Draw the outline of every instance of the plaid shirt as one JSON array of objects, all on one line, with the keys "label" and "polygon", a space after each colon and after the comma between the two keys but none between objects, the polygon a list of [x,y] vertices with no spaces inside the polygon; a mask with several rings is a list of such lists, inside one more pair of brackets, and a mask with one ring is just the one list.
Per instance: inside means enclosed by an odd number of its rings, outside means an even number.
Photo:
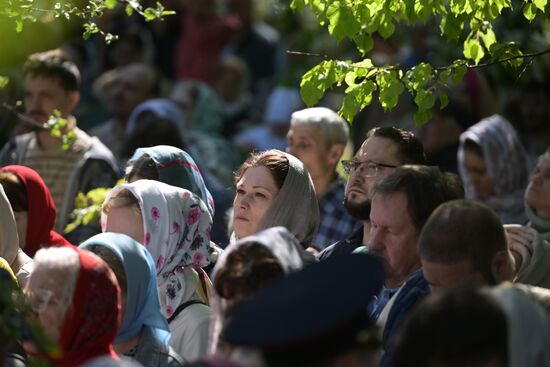
[{"label": "plaid shirt", "polygon": [[361,226],[362,222],[355,219],[347,212],[343,205],[345,189],[345,181],[339,178],[329,189],[323,197],[319,199],[320,219],[320,223],[318,231],[313,243],[317,247],[325,248],[336,242],[346,238],[353,232]]}]

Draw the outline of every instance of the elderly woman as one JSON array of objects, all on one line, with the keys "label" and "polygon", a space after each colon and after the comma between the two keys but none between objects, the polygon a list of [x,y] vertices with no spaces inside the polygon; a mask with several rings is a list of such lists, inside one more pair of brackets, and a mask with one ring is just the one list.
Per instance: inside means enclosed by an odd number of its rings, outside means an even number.
[{"label": "elderly woman", "polygon": [[319,208],[313,185],[309,173],[298,159],[290,154],[277,150],[269,150],[264,152],[251,155],[240,167],[235,176],[236,190],[233,211],[233,230],[232,239],[236,240],[253,234],[263,229],[278,226],[286,227],[297,239],[304,249],[310,246],[318,228],[320,219]]},{"label": "elderly woman", "polygon": [[499,115],[494,115],[480,121],[461,134],[458,155],[459,171],[465,187],[465,199],[480,201],[495,210],[504,224],[524,224],[526,220],[524,210],[523,197],[528,178],[528,163],[526,154],[516,132],[510,123]]},{"label": "elderly woman", "polygon": [[107,263],[116,276],[121,290],[122,308],[122,323],[113,344],[114,349],[117,353],[134,359],[145,367],[177,367],[183,365],[183,361],[169,345],[170,332],[169,327],[160,306],[157,286],[155,265],[148,251],[136,241],[127,235],[116,233],[101,233],[91,238],[79,246],[94,253]]},{"label": "elderly woman", "polygon": [[58,233],[53,230],[56,218],[56,208],[50,192],[48,188],[38,173],[29,167],[17,165],[4,166],[0,171],[0,183],[4,188],[14,213],[17,226],[19,241],[19,246],[28,256],[33,257],[38,250],[43,247],[58,246],[71,246],[71,244]]},{"label": "elderly woman", "polygon": [[251,298],[261,289],[274,280],[302,268],[306,262],[307,254],[294,236],[285,227],[271,227],[229,245],[220,258],[213,272],[213,278],[215,289],[211,304],[212,322],[210,336],[210,354],[229,354],[230,350],[218,339],[231,308],[241,301]]},{"label": "elderly woman", "polygon": [[[112,343],[117,333],[120,305],[120,292],[115,276],[106,264],[97,256],[87,251],[68,247],[53,247],[38,251],[34,259],[35,266],[25,290],[26,295],[39,323],[44,329],[46,336],[57,344],[59,351],[46,356],[54,366],[102,366],[118,358],[112,347]],[[26,343],[25,348],[29,354],[36,354],[37,350],[34,346]]]},{"label": "elderly woman", "polygon": [[162,310],[168,321],[172,335],[170,343],[177,353],[187,360],[193,360],[205,354],[207,349],[209,320],[208,301],[211,285],[209,280],[202,268],[210,263],[209,243],[212,220],[207,208],[200,198],[187,190],[151,180],[139,180],[130,184],[117,185],[110,193],[103,206],[102,229],[106,231],[126,234],[145,246],[151,254],[156,267],[156,273]]},{"label": "elderly woman", "polygon": [[6,260],[15,274],[21,287],[24,287],[28,279],[33,268],[33,260],[21,250],[19,246],[18,229],[13,211],[9,201],[2,185],[0,185],[0,256]]}]

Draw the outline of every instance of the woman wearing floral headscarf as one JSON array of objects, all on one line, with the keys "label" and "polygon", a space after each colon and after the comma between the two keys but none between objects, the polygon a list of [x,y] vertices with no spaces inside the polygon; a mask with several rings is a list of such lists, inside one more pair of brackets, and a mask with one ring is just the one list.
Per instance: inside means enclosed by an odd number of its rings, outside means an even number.
[{"label": "woman wearing floral headscarf", "polygon": [[118,185],[111,191],[103,206],[102,227],[104,231],[123,233],[128,235],[144,245],[150,252],[155,263],[161,306],[168,321],[172,335],[170,343],[177,353],[187,360],[193,360],[205,354],[208,340],[209,310],[207,305],[211,286],[209,279],[202,269],[210,263],[210,256],[208,249],[212,219],[204,202],[190,191],[151,180],[139,180],[133,183]]},{"label": "woman wearing floral headscarf", "polygon": [[524,209],[523,197],[528,180],[528,163],[526,154],[516,132],[510,123],[499,115],[494,115],[480,121],[461,134],[458,156],[459,172],[464,183],[466,199],[479,201],[494,209],[504,224],[524,224],[526,220]]}]

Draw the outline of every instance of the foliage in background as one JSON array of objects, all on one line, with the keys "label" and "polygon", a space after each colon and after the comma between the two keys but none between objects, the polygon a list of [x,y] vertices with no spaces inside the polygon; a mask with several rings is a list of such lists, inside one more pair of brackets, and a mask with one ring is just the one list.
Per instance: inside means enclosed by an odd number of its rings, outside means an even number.
[{"label": "foliage in background", "polygon": [[[71,214],[72,222],[66,225],[65,230],[64,228],[65,233],[69,233],[81,226],[94,225],[99,224],[101,216],[101,207],[104,201],[107,197],[112,189],[113,188],[97,188],[90,191],[85,194],[81,192],[78,193],[75,199],[75,208]],[[122,179],[117,182],[117,185],[126,182]]]},{"label": "foliage in background", "polygon": [[[429,120],[437,98],[442,109],[448,104],[446,89],[461,81],[467,69],[502,63],[512,68],[519,74],[527,56],[534,57],[548,52],[548,50],[528,55],[523,54],[519,44],[513,41],[499,41],[494,29],[495,23],[513,9],[512,0],[292,0],[291,8],[299,12],[307,8],[313,12],[318,20],[337,41],[351,40],[362,59],[356,61],[326,59],[305,73],[301,81],[301,92],[304,102],[310,106],[315,105],[328,90],[339,87],[345,89],[345,96],[339,113],[350,122],[359,111],[371,103],[375,92],[382,107],[386,110],[394,109],[400,95],[406,90],[412,97],[417,107],[415,122],[420,124]],[[392,37],[398,28],[428,23],[437,24],[439,34],[447,42],[462,50],[462,56],[450,61],[448,65],[436,66],[423,62],[408,68],[397,65],[377,65],[367,56],[374,46],[374,37],[378,35],[385,39]],[[546,19],[550,6],[546,0],[526,0],[513,5],[521,8],[525,23],[532,22],[536,17]]]},{"label": "foliage in background", "polygon": [[82,20],[83,34],[84,40],[94,34],[98,34],[102,35],[108,44],[118,37],[110,33],[103,32],[96,22],[96,19],[104,15],[106,11],[112,10],[118,7],[124,7],[126,14],[129,16],[135,13],[142,15],[146,21],[161,20],[166,16],[175,14],[173,10],[168,10],[158,1],[155,7],[146,7],[143,5],[144,1],[138,0],[102,0],[68,1],[26,0],[0,0],[0,17],[5,17],[12,20],[17,31],[22,32],[26,23],[32,23],[40,20],[67,19],[76,18]]}]

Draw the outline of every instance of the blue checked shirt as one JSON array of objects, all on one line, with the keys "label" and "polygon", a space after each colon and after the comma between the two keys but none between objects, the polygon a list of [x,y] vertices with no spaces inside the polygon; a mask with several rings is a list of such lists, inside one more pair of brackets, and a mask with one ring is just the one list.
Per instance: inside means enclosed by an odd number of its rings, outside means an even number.
[{"label": "blue checked shirt", "polygon": [[355,219],[347,212],[343,205],[345,189],[345,181],[340,178],[334,182],[324,196],[319,200],[320,218],[320,223],[318,231],[313,243],[316,247],[325,248],[336,242],[346,238],[361,226],[362,222]]}]

